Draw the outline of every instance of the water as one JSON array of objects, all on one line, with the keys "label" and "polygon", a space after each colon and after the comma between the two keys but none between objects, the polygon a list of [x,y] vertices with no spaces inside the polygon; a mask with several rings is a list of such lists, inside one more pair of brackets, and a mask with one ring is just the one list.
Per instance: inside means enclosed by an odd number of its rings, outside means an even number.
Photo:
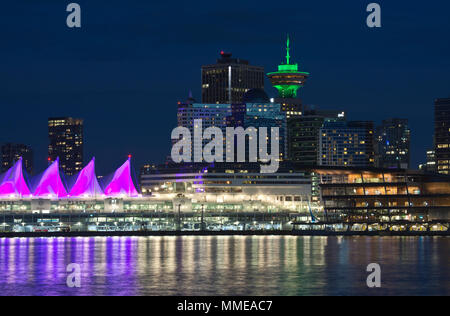
[{"label": "water", "polygon": [[[84,238],[32,238],[0,239],[0,295],[262,295],[450,295],[450,237],[271,237],[233,236],[227,237],[136,237]],[[382,289],[370,289],[366,287],[367,265],[372,262],[379,263],[381,267]],[[66,268],[69,263],[81,264],[81,288],[69,288],[66,284],[67,275]]]}]

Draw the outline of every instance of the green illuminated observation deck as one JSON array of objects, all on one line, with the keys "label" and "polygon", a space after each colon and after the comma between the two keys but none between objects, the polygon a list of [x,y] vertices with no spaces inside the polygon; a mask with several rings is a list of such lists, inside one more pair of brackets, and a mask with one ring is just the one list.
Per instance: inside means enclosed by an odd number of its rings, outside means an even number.
[{"label": "green illuminated observation deck", "polygon": [[304,86],[305,83],[310,74],[307,72],[302,72],[298,70],[298,64],[291,64],[290,59],[290,41],[288,36],[286,49],[287,51],[286,60],[286,64],[278,65],[278,72],[272,72],[267,74],[272,84],[277,90],[280,98],[296,98],[298,89]]}]

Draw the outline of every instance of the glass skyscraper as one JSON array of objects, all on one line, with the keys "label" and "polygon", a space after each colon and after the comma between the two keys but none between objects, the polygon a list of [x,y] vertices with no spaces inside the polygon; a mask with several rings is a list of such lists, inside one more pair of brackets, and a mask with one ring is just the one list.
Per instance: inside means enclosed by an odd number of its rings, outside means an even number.
[{"label": "glass skyscraper", "polygon": [[202,66],[202,103],[209,104],[217,103],[218,104],[224,104],[241,103],[244,95],[248,90],[256,88],[264,89],[264,68],[250,65],[248,61],[237,58],[233,58],[231,53],[221,52],[221,57],[218,59],[216,64]]},{"label": "glass skyscraper", "polygon": [[449,174],[450,170],[450,98],[444,98],[440,99],[435,99],[435,150],[437,170],[440,173],[445,174]]},{"label": "glass skyscraper", "polygon": [[329,121],[324,124],[320,131],[319,156],[320,165],[327,166],[341,166],[364,167],[370,167],[374,166],[373,126],[373,122],[365,121],[354,121],[350,122],[340,121]]},{"label": "glass skyscraper", "polygon": [[[194,131],[201,127],[195,125],[195,120],[201,120],[202,125],[200,132],[203,133],[208,127],[216,127],[220,129],[224,137],[226,136],[227,118],[232,114],[231,105],[229,104],[208,104],[198,103],[190,96],[186,102],[178,104],[177,118],[178,126],[189,129],[191,136],[191,149],[193,154],[196,149],[201,151],[203,147],[211,141],[211,140],[204,139],[201,144],[194,143]],[[175,144],[177,141],[173,141]]]},{"label": "glass skyscraper", "polygon": [[381,126],[377,127],[376,134],[376,144],[375,148],[376,152],[376,166],[384,168],[396,168],[407,169],[409,168],[410,154],[410,130],[408,126],[408,119],[391,118],[383,121]]},{"label": "glass skyscraper", "polygon": [[340,121],[345,120],[345,113],[341,111],[327,110],[307,110],[300,116],[296,116],[288,119],[288,158],[292,161],[307,166],[314,166],[319,165],[319,135],[325,121]]},{"label": "glass skyscraper", "polygon": [[49,141],[48,154],[49,162],[54,162],[59,157],[60,166],[64,173],[70,176],[75,174],[83,168],[83,120],[69,117],[62,117],[60,118],[48,118],[48,125]]},{"label": "glass skyscraper", "polygon": [[2,165],[1,169],[3,173],[4,172],[11,168],[18,161],[20,157],[22,157],[23,165],[25,170],[31,175],[33,171],[33,152],[30,146],[22,144],[7,143],[1,147],[2,153]]}]

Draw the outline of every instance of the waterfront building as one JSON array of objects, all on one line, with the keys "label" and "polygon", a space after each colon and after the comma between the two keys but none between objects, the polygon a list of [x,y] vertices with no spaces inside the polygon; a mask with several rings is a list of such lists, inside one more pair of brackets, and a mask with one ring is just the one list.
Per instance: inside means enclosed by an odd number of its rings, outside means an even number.
[{"label": "waterfront building", "polygon": [[69,184],[70,189],[69,194],[70,197],[93,197],[102,196],[104,193],[99,183],[95,170],[95,158],[91,158],[93,159],[81,170],[77,176],[72,178],[76,181],[72,184]]},{"label": "waterfront building", "polygon": [[448,229],[450,218],[450,177],[445,175],[429,174],[417,171],[395,169],[334,167],[318,167],[313,171],[320,176],[321,197],[324,208],[323,221],[331,224],[336,223],[345,224],[349,230],[352,226],[370,230],[435,230]]},{"label": "waterfront building", "polygon": [[[442,175],[428,175],[412,171],[386,169],[322,167],[302,170],[289,163],[282,163],[277,174],[259,174],[259,164],[181,164],[163,165],[142,176],[141,194],[132,181],[130,158],[110,176],[98,181],[95,172],[95,160],[91,161],[72,181],[67,181],[58,170],[58,159],[37,179],[37,185],[29,184],[23,171],[21,160],[0,177],[0,231],[29,232],[75,231],[191,231],[202,230],[215,231],[238,230],[244,231],[267,230],[319,229],[330,228],[336,230],[448,230],[450,209],[450,177]],[[319,178],[320,195],[318,200],[314,200],[312,192],[312,173]]]},{"label": "waterfront building", "polygon": [[56,199],[68,197],[68,192],[67,188],[64,184],[61,175],[60,171],[59,158],[56,158],[56,160],[52,162],[48,168],[44,171],[42,175],[37,176],[33,179],[37,181],[32,181],[31,186],[32,191],[34,197],[51,198],[56,198]]},{"label": "waterfront building", "polygon": [[142,194],[138,193],[131,176],[130,158],[110,177],[105,177],[99,182],[95,173],[95,161],[93,160],[69,182],[59,171],[58,159],[53,163],[29,185],[21,169],[22,164],[18,162],[7,174],[0,177],[0,216],[3,220],[2,230],[15,231],[122,230],[197,230],[201,228],[211,230],[271,230],[292,229],[291,221],[295,218],[307,221],[311,218],[311,212],[318,212],[318,205],[311,202],[310,176],[304,172],[295,173],[291,168],[281,168],[277,175],[260,175],[259,164],[222,165],[218,166],[203,164],[179,165],[164,165],[156,169],[147,170],[148,174],[142,175]]},{"label": "waterfront building", "polygon": [[299,163],[307,167],[310,166],[315,166],[320,164],[319,155],[319,138],[320,130],[323,126],[324,122],[333,121],[341,121],[345,120],[345,113],[341,111],[327,110],[307,110],[300,116],[292,117],[287,121],[288,127],[288,157],[291,161]]},{"label": "waterfront building", "polygon": [[343,166],[370,167],[374,167],[374,143],[373,122],[367,121],[353,121],[349,122],[341,121],[326,121],[320,130],[319,143],[319,157],[320,165],[325,166]]},{"label": "waterfront building", "polygon": [[33,152],[31,147],[23,144],[8,143],[3,145],[2,145],[1,149],[2,153],[2,159],[1,164],[2,162],[1,172],[5,172],[9,169],[18,161],[21,156],[22,158],[23,164],[26,171],[31,175],[33,171]]},{"label": "waterfront building", "polygon": [[450,98],[435,99],[434,124],[435,146],[436,164],[437,172],[444,174],[449,174],[450,170]]},{"label": "waterfront building", "polygon": [[[142,187],[142,176],[145,175],[150,174],[155,170],[157,169],[157,165],[152,163],[148,163],[141,166],[139,176],[139,187]],[[171,159],[167,159],[168,163],[169,163]]]},{"label": "waterfront building", "polygon": [[394,168],[409,169],[410,153],[410,130],[408,126],[408,119],[391,118],[383,121],[381,126],[377,127],[375,140],[376,142],[375,146],[376,156],[376,166],[383,168]]},{"label": "waterfront building", "polygon": [[[202,203],[209,203],[210,208],[231,212],[241,211],[250,212],[292,212],[308,214],[311,206],[311,178],[309,172],[294,172],[293,167],[283,163],[276,174],[261,174],[259,164],[255,163],[217,163],[213,164],[175,164],[167,166],[162,166],[151,174],[142,175],[142,195],[150,195],[157,199],[170,200],[177,196],[181,196],[186,200],[181,209],[191,211],[200,207]],[[314,204],[313,206],[316,210],[320,205]]]},{"label": "waterfront building", "polygon": [[92,159],[89,164],[72,177],[66,178],[61,172],[58,158],[43,172],[29,179],[23,171],[23,159],[21,158],[7,171],[0,175],[0,199],[5,200],[12,198],[17,199],[26,198],[36,200],[46,199],[53,200],[84,198],[137,197],[140,196],[132,179],[131,164],[130,158],[110,176],[102,178],[102,187],[99,183],[95,171],[95,158]]},{"label": "waterfront building", "polygon": [[209,104],[226,104],[241,103],[243,95],[250,89],[259,88],[264,89],[264,68],[250,65],[248,61],[237,58],[232,58],[232,53],[227,53],[222,51],[216,64],[202,66],[202,103]]},{"label": "waterfront building", "polygon": [[69,117],[62,117],[58,118],[48,118],[48,133],[49,139],[48,154],[49,162],[54,162],[59,157],[60,166],[64,173],[69,176],[75,175],[78,172],[83,168],[83,120]]},{"label": "waterfront building", "polygon": [[106,178],[103,183],[105,184],[103,192],[106,196],[113,197],[138,197],[139,195],[138,191],[135,186],[132,175],[131,166],[131,157],[129,157],[127,161],[120,167],[116,170],[110,179]]}]

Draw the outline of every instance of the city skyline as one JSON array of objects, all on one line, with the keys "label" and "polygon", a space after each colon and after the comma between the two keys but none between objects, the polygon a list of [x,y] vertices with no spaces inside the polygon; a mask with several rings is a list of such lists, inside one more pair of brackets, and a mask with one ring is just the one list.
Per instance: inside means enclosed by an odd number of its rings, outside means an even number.
[{"label": "city skyline", "polygon": [[[145,163],[162,162],[170,150],[170,132],[176,125],[177,101],[184,100],[190,89],[199,101],[201,94],[200,68],[204,64],[213,63],[220,50],[232,52],[234,56],[249,60],[252,65],[264,66],[266,72],[274,71],[285,56],[284,46],[286,33],[290,33],[293,61],[312,74],[301,94],[305,104],[312,104],[324,109],[344,109],[349,120],[375,120],[377,126],[383,119],[394,117],[408,118],[411,131],[411,168],[417,168],[418,163],[425,162],[425,151],[432,146],[434,99],[448,97],[448,60],[443,52],[448,50],[448,43],[442,40],[450,27],[439,22],[445,9],[433,3],[425,9],[414,3],[407,8],[400,8],[398,4],[385,4],[384,26],[380,31],[362,28],[361,23],[365,18],[364,5],[332,4],[325,10],[316,4],[291,3],[291,15],[282,14],[266,1],[255,7],[243,3],[239,15],[230,17],[213,5],[205,23],[215,21],[213,29],[221,31],[209,37],[196,38],[200,32],[190,32],[194,28],[199,28],[204,24],[196,23],[181,31],[174,19],[184,13],[177,10],[171,11],[173,25],[157,32],[152,28],[162,22],[155,12],[167,12],[165,5],[144,4],[138,8],[131,5],[126,13],[120,13],[115,5],[105,8],[100,4],[81,2],[83,9],[93,13],[85,17],[81,30],[69,30],[55,27],[61,22],[58,14],[52,14],[49,19],[35,27],[33,38],[28,35],[30,24],[20,26],[13,20],[19,12],[34,22],[37,8],[19,3],[7,4],[10,14],[3,19],[10,29],[0,32],[8,38],[10,44],[0,54],[5,63],[0,99],[6,115],[14,118],[1,126],[2,142],[28,143],[34,150],[36,170],[42,170],[47,163],[46,119],[53,116],[71,116],[85,118],[85,160],[92,156],[110,163],[97,172],[104,175],[131,152],[136,159],[136,167]],[[254,16],[263,17],[270,13],[271,18],[281,22],[275,27],[255,27],[248,24],[246,18]],[[203,18],[206,12],[199,10],[200,3],[184,8],[194,17]],[[64,5],[45,4],[42,8],[52,12],[64,9]],[[269,96],[275,96],[276,92],[266,78],[265,86]],[[122,40],[126,34],[128,46],[114,44],[117,38]],[[119,25],[112,23],[114,16],[121,16],[123,22]],[[417,33],[415,20],[427,25]],[[433,14],[422,17],[423,10],[433,10]],[[113,27],[114,39],[104,32]],[[154,114],[155,109],[164,109],[157,118]],[[103,34],[100,46],[94,40]],[[399,45],[394,42],[399,37],[403,38]],[[128,39],[130,30],[135,35]],[[296,19],[300,20],[298,24],[291,23]],[[135,32],[142,25],[143,31]],[[325,40],[319,40],[326,33]],[[434,49],[424,49],[427,45]]]},{"label": "city skyline", "polygon": [[450,82],[449,1],[311,1],[229,0],[165,1],[119,0],[35,1],[17,0],[4,3],[0,15],[0,102],[3,120],[0,129],[0,296],[147,296],[164,299],[166,311],[201,314],[254,312],[279,314],[298,305],[298,296],[444,296],[450,294]]}]

